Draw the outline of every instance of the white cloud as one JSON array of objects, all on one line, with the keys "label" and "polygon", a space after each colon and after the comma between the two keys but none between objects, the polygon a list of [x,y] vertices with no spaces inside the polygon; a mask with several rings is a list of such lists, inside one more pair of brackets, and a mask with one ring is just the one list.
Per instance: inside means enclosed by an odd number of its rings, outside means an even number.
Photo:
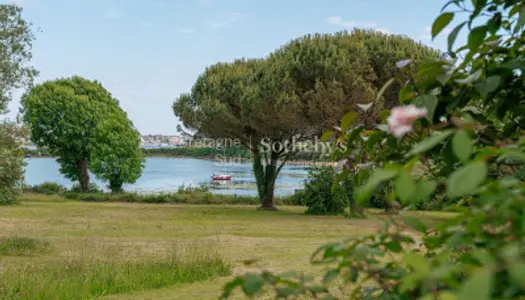
[{"label": "white cloud", "polygon": [[237,22],[242,19],[243,15],[244,14],[234,12],[230,14],[229,18],[226,19],[221,21],[213,22],[209,25],[213,28],[218,28],[230,25]]},{"label": "white cloud", "polygon": [[370,27],[374,28],[378,26],[378,24],[374,22],[367,22],[347,21],[343,20],[341,17],[337,16],[333,16],[328,18],[328,22],[333,25],[336,25],[344,27]]},{"label": "white cloud", "polygon": [[149,28],[154,26],[154,24],[148,21],[140,21],[139,24],[140,27]]},{"label": "white cloud", "polygon": [[385,34],[389,34],[391,33],[390,30],[389,30],[385,28],[376,28],[378,29],[374,29],[377,31]]},{"label": "white cloud", "polygon": [[424,40],[431,40],[431,27],[429,26],[425,28],[425,33],[420,35],[419,38],[419,39]]},{"label": "white cloud", "polygon": [[180,27],[179,32],[186,34],[192,33],[196,31],[192,28],[181,28]]},{"label": "white cloud", "polygon": [[[431,32],[431,27],[429,26],[428,25],[425,29],[425,33],[420,35],[419,38],[421,40],[430,40],[432,39]],[[452,32],[452,29],[447,27],[448,28],[443,29],[442,34],[448,34]]]}]

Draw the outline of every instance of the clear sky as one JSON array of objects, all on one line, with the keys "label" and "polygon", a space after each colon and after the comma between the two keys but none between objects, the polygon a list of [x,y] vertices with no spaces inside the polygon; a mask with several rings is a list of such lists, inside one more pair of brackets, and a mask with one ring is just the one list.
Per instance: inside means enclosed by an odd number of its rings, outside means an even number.
[{"label": "clear sky", "polygon": [[[442,37],[430,42],[429,27],[446,1],[442,0],[213,0],[0,0],[0,3],[17,3],[25,9],[24,17],[38,29],[33,51],[34,55],[33,64],[41,73],[38,82],[56,78],[77,75],[90,79],[97,79],[119,100],[122,106],[142,134],[175,134],[178,122],[171,109],[172,103],[179,94],[189,91],[196,78],[206,66],[221,61],[228,61],[242,57],[262,57],[292,39],[308,33],[328,33],[356,27],[376,29],[405,35],[444,50],[446,38]],[[20,93],[16,92],[8,116],[15,117],[18,110]]]}]

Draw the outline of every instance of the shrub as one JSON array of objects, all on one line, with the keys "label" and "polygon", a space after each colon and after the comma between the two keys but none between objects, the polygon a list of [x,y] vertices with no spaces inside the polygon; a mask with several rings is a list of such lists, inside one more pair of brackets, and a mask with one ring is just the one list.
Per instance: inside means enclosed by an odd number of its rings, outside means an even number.
[{"label": "shrub", "polygon": [[[97,184],[93,183],[89,183],[88,192],[89,193],[102,193],[103,191]],[[81,188],[79,184],[78,183],[74,185],[70,188],[71,193],[72,192],[79,193],[81,192]]]},{"label": "shrub", "polygon": [[[185,189],[184,192],[170,193],[144,194],[130,193],[105,193],[101,192],[89,193],[82,193],[69,191],[64,193],[64,197],[68,199],[75,200],[101,202],[119,202],[142,203],[152,203],[159,204],[163,203],[186,204],[219,204],[242,205],[259,205],[260,203],[257,197],[230,195],[215,194],[208,192],[203,192],[198,189],[192,191]],[[284,205],[302,205],[297,203],[290,197],[278,197],[275,204]]]},{"label": "shrub", "polygon": [[348,199],[349,195],[344,187],[339,185],[332,189],[336,180],[337,173],[333,167],[316,167],[310,169],[308,172],[308,177],[305,183],[304,189],[301,195],[303,197],[303,201],[307,207],[306,214],[327,215],[343,215],[348,204]]},{"label": "shrub", "polygon": [[38,185],[33,186],[30,190],[32,192],[40,194],[53,195],[57,195],[62,193],[67,190],[64,186],[59,184],[55,182],[45,182]]},{"label": "shrub", "polygon": [[305,200],[305,195],[304,188],[303,190],[299,190],[297,191],[291,196],[287,198],[289,200],[289,204],[287,205],[297,205],[304,206],[306,205]]}]

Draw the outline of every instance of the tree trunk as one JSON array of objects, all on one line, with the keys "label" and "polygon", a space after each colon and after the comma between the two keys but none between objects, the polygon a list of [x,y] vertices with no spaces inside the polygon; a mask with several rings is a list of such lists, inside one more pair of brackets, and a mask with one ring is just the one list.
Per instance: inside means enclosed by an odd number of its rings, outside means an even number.
[{"label": "tree trunk", "polygon": [[90,181],[88,169],[87,165],[87,161],[88,160],[84,159],[80,161],[79,161],[77,165],[78,179],[81,191],[84,192],[89,192],[89,181]]},{"label": "tree trunk", "polygon": [[261,156],[262,155],[258,149],[252,150],[253,158],[253,168],[256,180],[258,195],[261,202],[261,207],[259,207],[259,210],[277,210],[274,204],[274,197],[275,181],[277,177],[278,173],[277,161],[279,156],[279,154],[272,151],[270,154],[270,160],[266,166],[263,166]]}]

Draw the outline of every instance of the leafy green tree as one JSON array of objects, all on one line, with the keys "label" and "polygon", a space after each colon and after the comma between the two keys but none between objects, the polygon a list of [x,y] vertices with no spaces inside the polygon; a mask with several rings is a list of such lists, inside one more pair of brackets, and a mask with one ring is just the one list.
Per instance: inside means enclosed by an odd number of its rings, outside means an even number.
[{"label": "leafy green tree", "polygon": [[141,177],[145,160],[141,145],[140,133],[134,127],[131,121],[127,119],[118,119],[114,117],[102,121],[94,130],[92,139],[96,142],[90,144],[89,148],[91,155],[89,163],[89,169],[98,178],[109,182],[109,187],[112,192],[123,192],[122,187],[124,183],[134,183]]},{"label": "leafy green tree", "polygon": [[[257,115],[255,104],[259,93],[259,88],[255,81],[258,73],[264,61],[260,60],[238,60],[232,63],[219,63],[209,67],[197,80],[192,89],[191,93],[181,95],[173,105],[175,115],[181,119],[185,127],[198,131],[198,134],[217,139],[237,139],[246,147],[252,150],[255,155],[254,168],[256,175],[259,193],[262,203],[267,198],[266,187],[261,183],[258,171],[264,168],[261,163],[260,154],[261,141],[264,133],[256,130],[253,124],[254,120],[261,118],[261,114]],[[268,206],[273,208],[273,198]],[[275,162],[271,167],[275,166]]]},{"label": "leafy green tree", "polygon": [[16,202],[17,197],[21,191],[24,180],[24,172],[23,168],[24,164],[24,159],[23,150],[21,147],[21,138],[23,135],[18,125],[11,122],[2,121],[0,124],[0,204],[11,204]]},{"label": "leafy green tree", "polygon": [[[436,57],[438,52],[405,37],[394,35],[387,35],[367,30],[355,30],[351,32],[341,32],[334,34],[321,34],[307,35],[292,41],[270,54],[257,77],[256,83],[260,90],[254,106],[260,113],[252,122],[256,131],[264,133],[265,137],[275,144],[291,143],[320,136],[328,128],[345,128],[354,115],[350,115],[341,122],[345,112],[366,108],[365,104],[378,98],[381,105],[377,105],[360,116],[359,124],[375,124],[385,103],[393,99],[385,99],[386,93],[380,94],[382,87],[389,79],[386,75],[393,74],[399,57],[404,55],[410,57]],[[275,157],[282,163],[296,152],[292,149],[281,153],[274,153],[274,149],[270,149],[265,172],[259,172],[261,178],[275,178],[267,174],[278,174],[279,168],[273,173],[271,156]],[[266,184],[273,190],[273,181]],[[255,167],[256,178],[258,172]]]},{"label": "leafy green tree", "polygon": [[[8,5],[2,4],[0,7],[0,114],[7,112],[7,105],[12,96],[12,90],[26,87],[33,82],[33,78],[37,75],[37,71],[32,67],[28,65],[32,56],[31,50],[34,37],[30,24],[22,18],[22,8],[14,5]],[[11,122],[3,121],[0,124],[0,204],[10,204],[16,202],[16,197],[19,193],[24,180],[23,163],[23,152],[21,149],[21,141],[24,136],[23,131],[18,125]]]},{"label": "leafy green tree", "polygon": [[[292,41],[274,52],[267,59],[239,60],[230,64],[220,63],[210,67],[198,78],[190,94],[182,95],[174,104],[175,113],[188,127],[213,138],[238,138],[252,151],[253,165],[262,209],[275,209],[273,201],[275,181],[283,165],[296,153],[297,149],[285,147],[320,135],[327,128],[339,125],[345,111],[356,111],[360,103],[366,103],[375,98],[380,89],[371,59],[374,48],[365,46],[362,36],[353,37],[352,33],[343,32],[333,35],[308,35]],[[369,115],[362,118],[363,122],[373,120],[378,116],[379,105],[376,111],[370,111]],[[424,47],[411,41],[413,47]],[[392,37],[380,36],[386,40]],[[388,51],[382,56],[388,56]]]},{"label": "leafy green tree", "polygon": [[32,43],[35,39],[31,29],[31,24],[26,21],[22,18],[22,8],[18,6],[2,4],[0,7],[0,105],[0,113],[6,112],[7,104],[11,99],[12,90],[26,87],[32,84],[34,78],[38,73],[34,68],[28,65],[32,57]]},{"label": "leafy green tree", "polygon": [[98,143],[94,135],[96,127],[103,121],[110,118],[116,118],[120,120],[125,118],[125,114],[121,109],[117,100],[97,81],[90,81],[81,77],[75,76],[70,78],[63,78],[43,83],[35,86],[22,96],[22,110],[24,122],[30,127],[31,139],[37,146],[48,150],[50,154],[57,158],[57,161],[60,165],[60,172],[70,180],[78,181],[83,191],[87,191],[89,186],[89,178],[88,165],[92,154],[90,146]]}]

